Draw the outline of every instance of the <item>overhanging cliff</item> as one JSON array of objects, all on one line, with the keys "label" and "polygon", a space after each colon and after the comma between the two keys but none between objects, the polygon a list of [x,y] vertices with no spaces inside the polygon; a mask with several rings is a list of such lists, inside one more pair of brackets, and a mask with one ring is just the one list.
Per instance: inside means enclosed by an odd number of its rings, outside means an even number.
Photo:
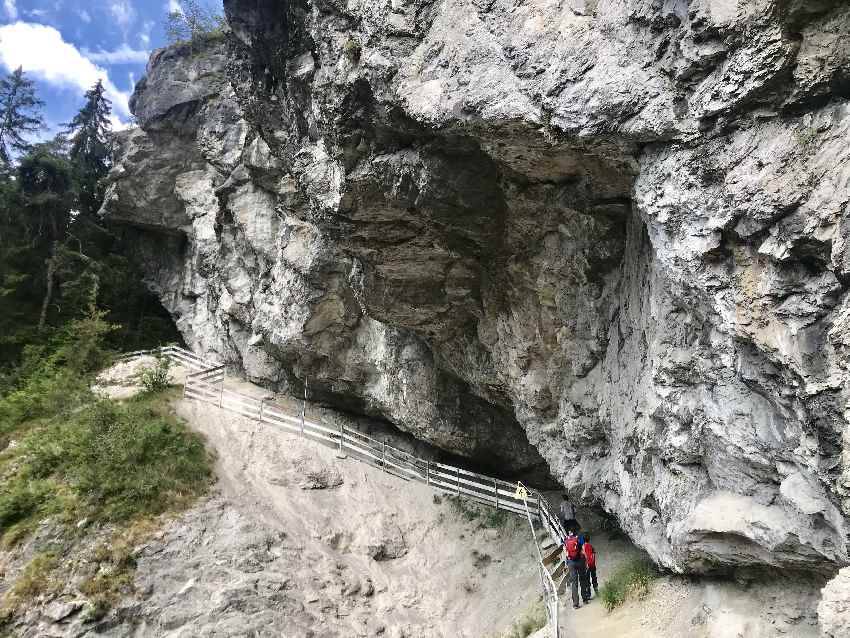
[{"label": "overhanging cliff", "polygon": [[139,228],[151,284],[174,314],[189,345],[239,365],[252,380],[299,393],[307,377],[315,395],[351,410],[377,415],[442,448],[515,471],[532,469],[543,457],[556,479],[603,505],[658,562],[676,571],[713,571],[755,564],[830,571],[847,561],[850,472],[847,467],[848,267],[848,78],[850,10],[836,2],[648,2],[430,2],[224,2],[233,34],[203,47],[177,47],[155,54],[133,101],[141,128],[127,134],[104,211]]}]

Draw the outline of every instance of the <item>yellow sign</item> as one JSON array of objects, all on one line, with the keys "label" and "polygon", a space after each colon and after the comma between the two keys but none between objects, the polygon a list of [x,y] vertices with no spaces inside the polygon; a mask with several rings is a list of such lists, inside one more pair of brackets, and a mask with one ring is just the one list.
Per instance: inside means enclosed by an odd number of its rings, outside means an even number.
[{"label": "yellow sign", "polygon": [[515,497],[524,500],[526,500],[528,496],[528,492],[526,488],[520,483],[518,483],[515,493]]}]

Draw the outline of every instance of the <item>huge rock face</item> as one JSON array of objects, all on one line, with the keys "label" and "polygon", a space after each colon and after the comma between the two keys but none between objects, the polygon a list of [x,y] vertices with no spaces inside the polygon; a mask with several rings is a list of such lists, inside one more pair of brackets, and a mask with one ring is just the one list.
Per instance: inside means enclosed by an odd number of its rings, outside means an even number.
[{"label": "huge rock face", "polygon": [[847,563],[850,502],[850,419],[846,386],[850,364],[850,210],[850,9],[842,1],[756,0],[443,1],[225,0],[232,32],[225,41],[157,52],[133,101],[141,127],[128,135],[104,210],[138,228],[150,278],[191,346],[238,364],[255,381],[299,393],[307,379],[314,396],[385,419],[427,441],[506,471],[529,470],[543,458],[559,482],[604,506],[658,562],[676,571],[722,571],[753,564],[830,572]]}]

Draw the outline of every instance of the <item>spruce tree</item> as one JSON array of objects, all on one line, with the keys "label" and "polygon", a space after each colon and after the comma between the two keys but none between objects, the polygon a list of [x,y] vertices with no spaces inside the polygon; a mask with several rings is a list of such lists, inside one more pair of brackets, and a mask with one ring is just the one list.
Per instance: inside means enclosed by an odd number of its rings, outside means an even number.
[{"label": "spruce tree", "polygon": [[102,201],[102,186],[100,181],[108,172],[111,165],[112,135],[109,117],[111,110],[111,103],[105,96],[105,88],[99,79],[92,89],[86,92],[84,106],[67,126],[66,134],[72,141],[69,156],[74,167],[78,183],[80,214],[92,216],[97,212]]},{"label": "spruce tree", "polygon": [[18,67],[15,71],[0,79],[0,163],[4,173],[10,171],[15,153],[24,153],[31,147],[24,136],[38,131],[44,125],[40,110],[45,103],[36,96],[33,82],[24,75],[22,68]]}]

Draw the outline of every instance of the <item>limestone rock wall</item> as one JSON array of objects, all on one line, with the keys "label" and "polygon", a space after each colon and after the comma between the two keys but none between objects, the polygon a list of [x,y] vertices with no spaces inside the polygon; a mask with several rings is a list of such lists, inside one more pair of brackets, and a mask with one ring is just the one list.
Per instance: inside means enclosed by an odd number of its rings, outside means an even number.
[{"label": "limestone rock wall", "polygon": [[150,278],[192,347],[224,357],[264,384],[300,393],[306,378],[315,395],[353,411],[377,415],[431,443],[507,472],[535,469],[544,460],[555,479],[616,515],[627,532],[661,564],[678,572],[713,572],[758,564],[831,573],[847,563],[850,478],[847,399],[848,259],[850,7],[835,0],[618,0],[510,1],[306,0],[294,2],[226,0],[229,38],[198,49],[174,48],[155,54],[133,101],[141,128],[127,135],[104,211],[137,227]]}]

